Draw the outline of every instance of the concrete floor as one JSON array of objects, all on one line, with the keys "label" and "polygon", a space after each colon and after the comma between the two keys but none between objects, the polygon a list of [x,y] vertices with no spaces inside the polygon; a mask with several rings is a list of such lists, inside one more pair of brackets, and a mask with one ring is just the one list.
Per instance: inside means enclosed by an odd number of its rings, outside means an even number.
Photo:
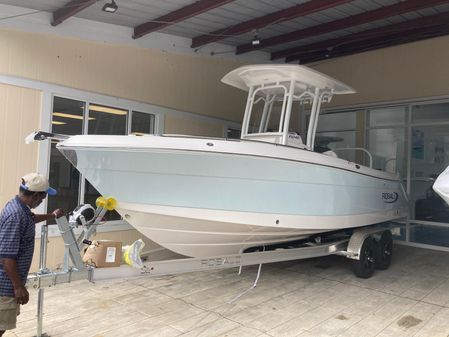
[{"label": "concrete floor", "polygon": [[[388,271],[377,271],[372,278],[365,280],[355,278],[350,269],[350,261],[342,257],[334,256],[264,266],[257,288],[246,294],[230,305],[229,301],[252,285],[258,268],[246,267],[242,276],[238,276],[235,270],[194,273],[158,278],[138,278],[127,280],[104,281],[93,284],[83,281],[47,289],[45,295],[44,332],[51,336],[91,336],[100,337],[131,336],[135,337],[146,336],[236,336],[240,337],[251,336],[354,336],[358,337],[379,336],[449,336],[449,253],[438,252],[395,245],[395,257],[392,265]],[[6,337],[19,336],[29,337],[36,334],[36,291],[31,291],[31,303],[23,307],[17,329],[6,333]]]}]

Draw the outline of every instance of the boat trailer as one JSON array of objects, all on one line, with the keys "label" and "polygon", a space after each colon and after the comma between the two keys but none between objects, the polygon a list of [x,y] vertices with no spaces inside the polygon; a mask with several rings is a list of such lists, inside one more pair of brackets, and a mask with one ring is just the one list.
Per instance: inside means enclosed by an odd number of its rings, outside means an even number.
[{"label": "boat trailer", "polygon": [[[237,254],[197,258],[181,258],[166,260],[144,262],[142,268],[136,268],[125,265],[119,267],[97,268],[84,264],[80,255],[85,245],[90,243],[89,238],[96,233],[97,226],[101,224],[105,213],[115,208],[115,200],[111,198],[107,199],[99,197],[93,215],[89,220],[80,212],[76,218],[63,216],[55,220],[64,241],[65,249],[64,258],[61,270],[54,271],[46,268],[46,262],[48,235],[48,224],[42,225],[39,267],[39,271],[28,276],[27,287],[38,290],[37,319],[37,337],[48,336],[42,333],[43,318],[44,288],[79,280],[87,280],[91,282],[108,279],[144,276],[154,277],[199,271],[204,271],[239,267],[239,275],[243,266],[259,265],[256,279],[252,287],[232,300],[231,303],[248,291],[256,287],[263,264],[334,255],[344,256],[352,260],[353,270],[356,276],[362,278],[368,278],[372,276],[375,269],[387,269],[391,263],[393,243],[391,232],[389,228],[381,227],[366,227],[355,229],[351,234],[341,233],[333,233],[328,235],[318,236],[308,241],[261,247],[254,251]],[[75,231],[80,226],[82,230],[80,234],[76,237]]]}]

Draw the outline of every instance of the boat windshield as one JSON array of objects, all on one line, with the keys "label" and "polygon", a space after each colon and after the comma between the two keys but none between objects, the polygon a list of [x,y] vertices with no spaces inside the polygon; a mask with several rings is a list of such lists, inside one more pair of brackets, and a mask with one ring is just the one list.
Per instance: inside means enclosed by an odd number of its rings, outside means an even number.
[{"label": "boat windshield", "polygon": [[[294,65],[255,65],[243,66],[228,73],[222,80],[223,82],[249,92],[242,126],[241,138],[285,145],[291,145],[304,148],[313,149],[319,111],[322,102],[329,102],[333,94],[341,94],[354,93],[353,89],[334,79],[305,67]],[[300,106],[310,103],[310,114],[307,129],[299,123]],[[298,134],[300,126],[307,137],[303,144],[301,138]],[[295,144],[291,144],[292,137]],[[300,120],[305,122],[305,117]]]},{"label": "boat windshield", "polygon": [[248,134],[253,134],[271,132],[282,132],[280,122],[285,100],[285,92],[277,95],[264,92],[259,92],[254,101],[251,110],[248,130]]},{"label": "boat windshield", "polygon": [[[289,145],[301,147],[305,147],[300,136],[299,109],[300,104],[313,100],[308,94],[296,95],[290,89],[290,82],[288,82],[256,87],[250,94],[246,115],[247,125],[244,130],[244,134],[243,138]],[[286,128],[289,132],[286,141],[282,141]],[[291,100],[288,98],[292,96]]]}]

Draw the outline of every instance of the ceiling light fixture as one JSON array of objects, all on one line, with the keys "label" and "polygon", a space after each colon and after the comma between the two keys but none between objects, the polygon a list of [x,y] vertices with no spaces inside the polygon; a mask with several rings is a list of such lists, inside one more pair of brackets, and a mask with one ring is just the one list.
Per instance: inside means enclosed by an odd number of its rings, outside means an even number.
[{"label": "ceiling light fixture", "polygon": [[103,6],[102,10],[109,13],[115,13],[117,11],[118,7],[118,6],[115,1],[116,0],[112,0],[111,3],[107,3]]},{"label": "ceiling light fixture", "polygon": [[[57,116],[59,117],[75,119],[79,120],[83,120],[83,116],[71,114],[58,112],[53,112],[53,116]],[[92,117],[89,117],[89,120],[93,120],[96,118]]]},{"label": "ceiling light fixture", "polygon": [[251,40],[251,45],[254,46],[260,45],[260,41],[261,43],[260,39],[259,39],[257,34],[257,30],[254,31],[254,36],[252,42]]},{"label": "ceiling light fixture", "polygon": [[63,125],[68,124],[66,122],[56,121],[52,121],[52,124],[55,125]]},{"label": "ceiling light fixture", "polygon": [[89,110],[99,112],[108,113],[118,115],[127,115],[128,111],[119,109],[102,106],[92,104],[90,105],[89,106]]}]

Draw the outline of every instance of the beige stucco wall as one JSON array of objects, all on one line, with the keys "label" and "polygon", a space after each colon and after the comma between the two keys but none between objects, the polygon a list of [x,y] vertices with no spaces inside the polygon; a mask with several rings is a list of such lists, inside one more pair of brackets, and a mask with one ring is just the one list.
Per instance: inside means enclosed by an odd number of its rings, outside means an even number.
[{"label": "beige stucco wall", "polygon": [[18,191],[18,185],[22,176],[28,172],[35,171],[37,167],[38,149],[37,144],[25,145],[24,140],[27,135],[37,129],[39,126],[41,103],[41,93],[36,90],[27,89],[9,85],[0,84],[0,175],[0,208]]},{"label": "beige stucco wall", "polygon": [[164,132],[167,134],[177,134],[202,136],[215,137],[222,137],[226,134],[222,123],[214,122],[210,120],[203,120],[190,118],[185,116],[175,115],[166,115],[165,120]]},{"label": "beige stucco wall", "polygon": [[21,32],[13,30],[0,29],[0,74],[14,75],[70,87],[153,104],[190,112],[240,121],[242,112],[242,104],[245,95],[240,91],[220,83],[220,79],[229,71],[242,64],[234,61],[202,56],[194,57],[190,56],[113,44],[79,40],[54,36]]},{"label": "beige stucco wall", "polygon": [[335,97],[331,105],[336,106],[380,102],[445,95],[449,95],[449,87],[448,83],[449,73],[449,36],[436,38],[373,51],[340,58],[322,61],[315,65],[311,64],[315,69],[338,79],[356,89],[358,94]]}]

